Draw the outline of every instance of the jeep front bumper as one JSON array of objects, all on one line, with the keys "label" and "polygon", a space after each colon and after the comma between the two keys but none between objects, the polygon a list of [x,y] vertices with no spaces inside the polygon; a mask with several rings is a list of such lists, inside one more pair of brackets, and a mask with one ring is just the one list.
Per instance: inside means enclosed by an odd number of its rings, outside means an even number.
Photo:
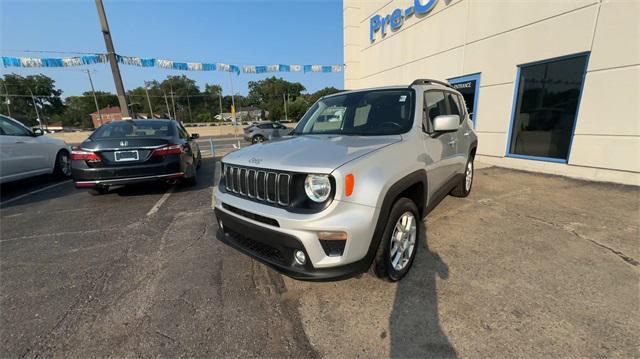
[{"label": "jeep front bumper", "polygon": [[[217,238],[226,244],[260,261],[293,278],[303,280],[340,280],[357,275],[367,270],[373,257],[368,256],[378,212],[376,208],[352,203],[335,201],[327,208],[321,212],[312,214],[291,213],[282,208],[267,205],[247,200],[224,192],[215,191],[215,213],[219,226]],[[347,239],[342,256],[327,255],[318,238],[319,231],[342,231],[347,233]],[[299,250],[303,251],[307,260],[304,265],[297,264],[294,259],[294,253]],[[274,223],[266,223],[267,218]],[[236,209],[232,212],[229,206]]]}]

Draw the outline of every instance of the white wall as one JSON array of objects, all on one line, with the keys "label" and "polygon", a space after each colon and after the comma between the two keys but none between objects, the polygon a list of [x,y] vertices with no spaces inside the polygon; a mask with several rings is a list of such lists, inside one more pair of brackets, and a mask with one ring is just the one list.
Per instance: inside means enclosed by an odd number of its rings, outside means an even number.
[{"label": "white wall", "polygon": [[[470,0],[439,0],[428,16],[407,18],[401,28],[383,38],[378,33],[374,42],[369,42],[369,18],[375,14],[386,15],[396,8],[403,9],[413,4],[413,0],[344,0],[345,89],[353,89],[387,85],[407,84],[417,78],[444,79],[481,72],[481,78],[476,123],[479,140],[478,154],[497,165],[573,176],[583,178],[640,185],[640,20],[640,1],[622,0],[474,1]],[[514,93],[514,85],[518,65],[583,52],[591,53],[568,164],[549,163],[505,157]]]}]

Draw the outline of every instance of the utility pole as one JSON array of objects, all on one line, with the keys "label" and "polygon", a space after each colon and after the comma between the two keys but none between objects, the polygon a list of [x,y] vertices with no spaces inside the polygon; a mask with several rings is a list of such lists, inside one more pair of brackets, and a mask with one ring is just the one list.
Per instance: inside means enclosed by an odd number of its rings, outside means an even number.
[{"label": "utility pole", "polygon": [[103,124],[99,106],[94,87],[90,73],[90,70],[87,69],[85,70],[88,76],[95,104],[98,116],[99,124],[101,125]]},{"label": "utility pole", "polygon": [[155,118],[154,117],[154,115],[152,107],[149,96],[148,90],[148,86],[147,81],[144,82],[145,86],[145,91],[148,103],[151,119]]},{"label": "utility pole", "polygon": [[118,99],[121,112],[123,117],[130,117],[127,102],[125,95],[125,91],[116,57],[116,55],[109,28],[102,0],[95,0],[102,31],[107,51],[107,55],[109,60],[113,76]]},{"label": "utility pole", "polygon": [[9,117],[11,117],[10,104],[10,100],[8,91],[6,83],[6,81],[3,81],[3,83],[5,91],[6,102],[8,114]]}]

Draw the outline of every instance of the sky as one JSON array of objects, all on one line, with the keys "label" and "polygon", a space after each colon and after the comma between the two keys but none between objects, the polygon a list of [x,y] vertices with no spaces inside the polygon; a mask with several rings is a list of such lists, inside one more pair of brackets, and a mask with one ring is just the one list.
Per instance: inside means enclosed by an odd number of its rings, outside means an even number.
[{"label": "sky", "polygon": [[[121,55],[162,58],[182,62],[220,62],[240,65],[297,64],[318,64],[327,65],[343,63],[342,4],[340,0],[255,1],[178,1],[130,1],[103,0],[116,52]],[[3,56],[44,57],[76,56],[75,52],[106,53],[94,0],[64,1],[0,0],[0,52]],[[206,83],[222,85],[225,95],[231,94],[231,84],[235,92],[246,95],[248,81],[256,81],[273,75],[303,84],[310,93],[328,86],[343,88],[343,73],[283,73],[231,75],[219,72],[180,71],[120,65],[125,91],[143,85],[145,80],[164,80],[167,76],[184,74],[195,80],[202,90]],[[108,63],[70,68],[5,68],[0,65],[0,74],[16,73],[23,76],[42,73],[54,79],[58,88],[63,90],[63,97],[80,94],[90,90],[87,74],[81,70],[90,68],[96,90],[115,92],[114,82]],[[27,50],[70,52],[65,54],[45,53],[28,53]]]}]

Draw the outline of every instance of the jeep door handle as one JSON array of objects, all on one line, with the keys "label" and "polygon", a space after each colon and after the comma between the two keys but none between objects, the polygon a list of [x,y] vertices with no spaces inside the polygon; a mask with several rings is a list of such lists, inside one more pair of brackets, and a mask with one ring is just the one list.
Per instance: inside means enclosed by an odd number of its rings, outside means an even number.
[{"label": "jeep door handle", "polygon": [[464,136],[469,136],[469,131],[468,131],[464,133]]},{"label": "jeep door handle", "polygon": [[454,146],[456,142],[456,140],[452,140],[447,143],[451,146]]}]

